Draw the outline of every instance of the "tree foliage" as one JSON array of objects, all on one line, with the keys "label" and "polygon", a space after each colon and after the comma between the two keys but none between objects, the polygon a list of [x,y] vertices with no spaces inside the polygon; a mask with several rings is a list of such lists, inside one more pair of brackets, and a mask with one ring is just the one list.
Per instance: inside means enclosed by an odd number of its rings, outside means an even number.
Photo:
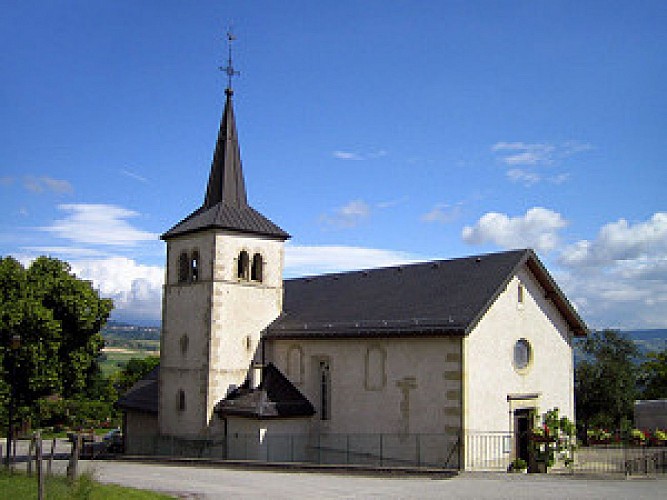
[{"label": "tree foliage", "polygon": [[656,399],[667,398],[667,347],[663,351],[657,352],[651,352],[647,354],[647,358],[640,367],[639,383],[642,399]]},{"label": "tree foliage", "polygon": [[[53,394],[58,394],[67,398],[84,393],[86,388],[100,372],[96,360],[104,342],[99,330],[107,319],[112,308],[111,300],[101,298],[90,282],[79,279],[72,273],[69,265],[55,258],[39,257],[26,269],[13,257],[0,258],[0,355],[3,371],[0,382],[0,394],[5,407],[9,394],[10,383],[13,385],[18,405],[29,411],[39,398]],[[14,351],[11,347],[12,338],[15,334],[21,337],[20,347]]]},{"label": "tree foliage", "polygon": [[578,363],[575,374],[575,392],[577,419],[584,428],[599,427],[620,429],[632,420],[634,400],[637,396],[637,360],[639,356],[638,348],[630,339],[618,331],[609,330],[591,332],[581,345],[585,358]]}]

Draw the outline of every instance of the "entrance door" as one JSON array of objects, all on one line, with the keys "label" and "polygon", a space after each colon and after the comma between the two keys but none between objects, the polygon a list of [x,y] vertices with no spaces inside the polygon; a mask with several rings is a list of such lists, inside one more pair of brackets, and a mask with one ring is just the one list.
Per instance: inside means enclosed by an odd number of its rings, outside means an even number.
[{"label": "entrance door", "polygon": [[533,420],[533,411],[530,409],[519,409],[514,412],[515,424],[515,446],[516,458],[521,458],[530,464],[530,443],[529,438]]}]

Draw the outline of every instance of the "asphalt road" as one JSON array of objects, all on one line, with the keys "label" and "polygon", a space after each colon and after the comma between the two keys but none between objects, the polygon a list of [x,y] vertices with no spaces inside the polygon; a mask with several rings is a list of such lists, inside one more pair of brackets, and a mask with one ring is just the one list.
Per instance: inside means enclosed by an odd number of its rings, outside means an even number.
[{"label": "asphalt road", "polygon": [[462,474],[451,479],[435,479],[427,477],[374,477],[313,472],[283,472],[248,470],[195,466],[150,464],[114,461],[81,461],[81,467],[91,471],[99,481],[170,493],[186,499],[290,499],[298,498],[335,499],[400,498],[434,499],[439,498],[472,499],[627,499],[667,499],[667,478],[653,479],[596,479],[551,475],[519,475],[499,473]]}]

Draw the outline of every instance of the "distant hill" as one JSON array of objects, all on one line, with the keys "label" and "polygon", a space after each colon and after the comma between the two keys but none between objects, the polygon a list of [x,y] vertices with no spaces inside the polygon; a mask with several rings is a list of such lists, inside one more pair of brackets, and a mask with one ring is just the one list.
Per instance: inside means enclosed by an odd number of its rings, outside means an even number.
[{"label": "distant hill", "polygon": [[102,328],[101,332],[105,340],[151,340],[155,341],[160,339],[161,330],[159,327],[134,325],[115,321],[110,321]]}]

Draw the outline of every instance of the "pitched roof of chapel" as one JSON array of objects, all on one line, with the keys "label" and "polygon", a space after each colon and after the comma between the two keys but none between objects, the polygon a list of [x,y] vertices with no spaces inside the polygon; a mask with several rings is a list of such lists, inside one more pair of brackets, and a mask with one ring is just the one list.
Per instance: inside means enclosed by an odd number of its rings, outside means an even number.
[{"label": "pitched roof of chapel", "polygon": [[159,365],[152,370],[142,379],[138,381],[124,394],[119,398],[116,404],[117,407],[124,410],[130,410],[141,411],[149,413],[158,413],[158,393]]},{"label": "pitched roof of chapel", "polygon": [[244,233],[255,234],[285,240],[291,236],[248,204],[232,100],[233,91],[229,87],[226,91],[226,101],[212,162],[207,188],[203,205],[170,229],[160,237],[164,240],[192,232],[209,229],[222,229]]},{"label": "pitched roof of chapel", "polygon": [[251,388],[248,381],[231,392],[227,397],[216,404],[214,411],[224,416],[232,416],[249,417],[262,419],[268,418],[303,417],[311,416],[316,413],[313,406],[308,400],[282,373],[274,364],[270,363],[262,368],[262,380],[256,389]]},{"label": "pitched roof of chapel", "polygon": [[542,287],[546,297],[553,303],[565,319],[573,335],[586,335],[586,326],[533,251],[528,249],[400,266],[295,279],[285,281],[283,313],[264,332],[265,337],[274,339],[380,337],[404,337],[442,335],[467,335],[472,331],[522,265],[526,265]]}]

